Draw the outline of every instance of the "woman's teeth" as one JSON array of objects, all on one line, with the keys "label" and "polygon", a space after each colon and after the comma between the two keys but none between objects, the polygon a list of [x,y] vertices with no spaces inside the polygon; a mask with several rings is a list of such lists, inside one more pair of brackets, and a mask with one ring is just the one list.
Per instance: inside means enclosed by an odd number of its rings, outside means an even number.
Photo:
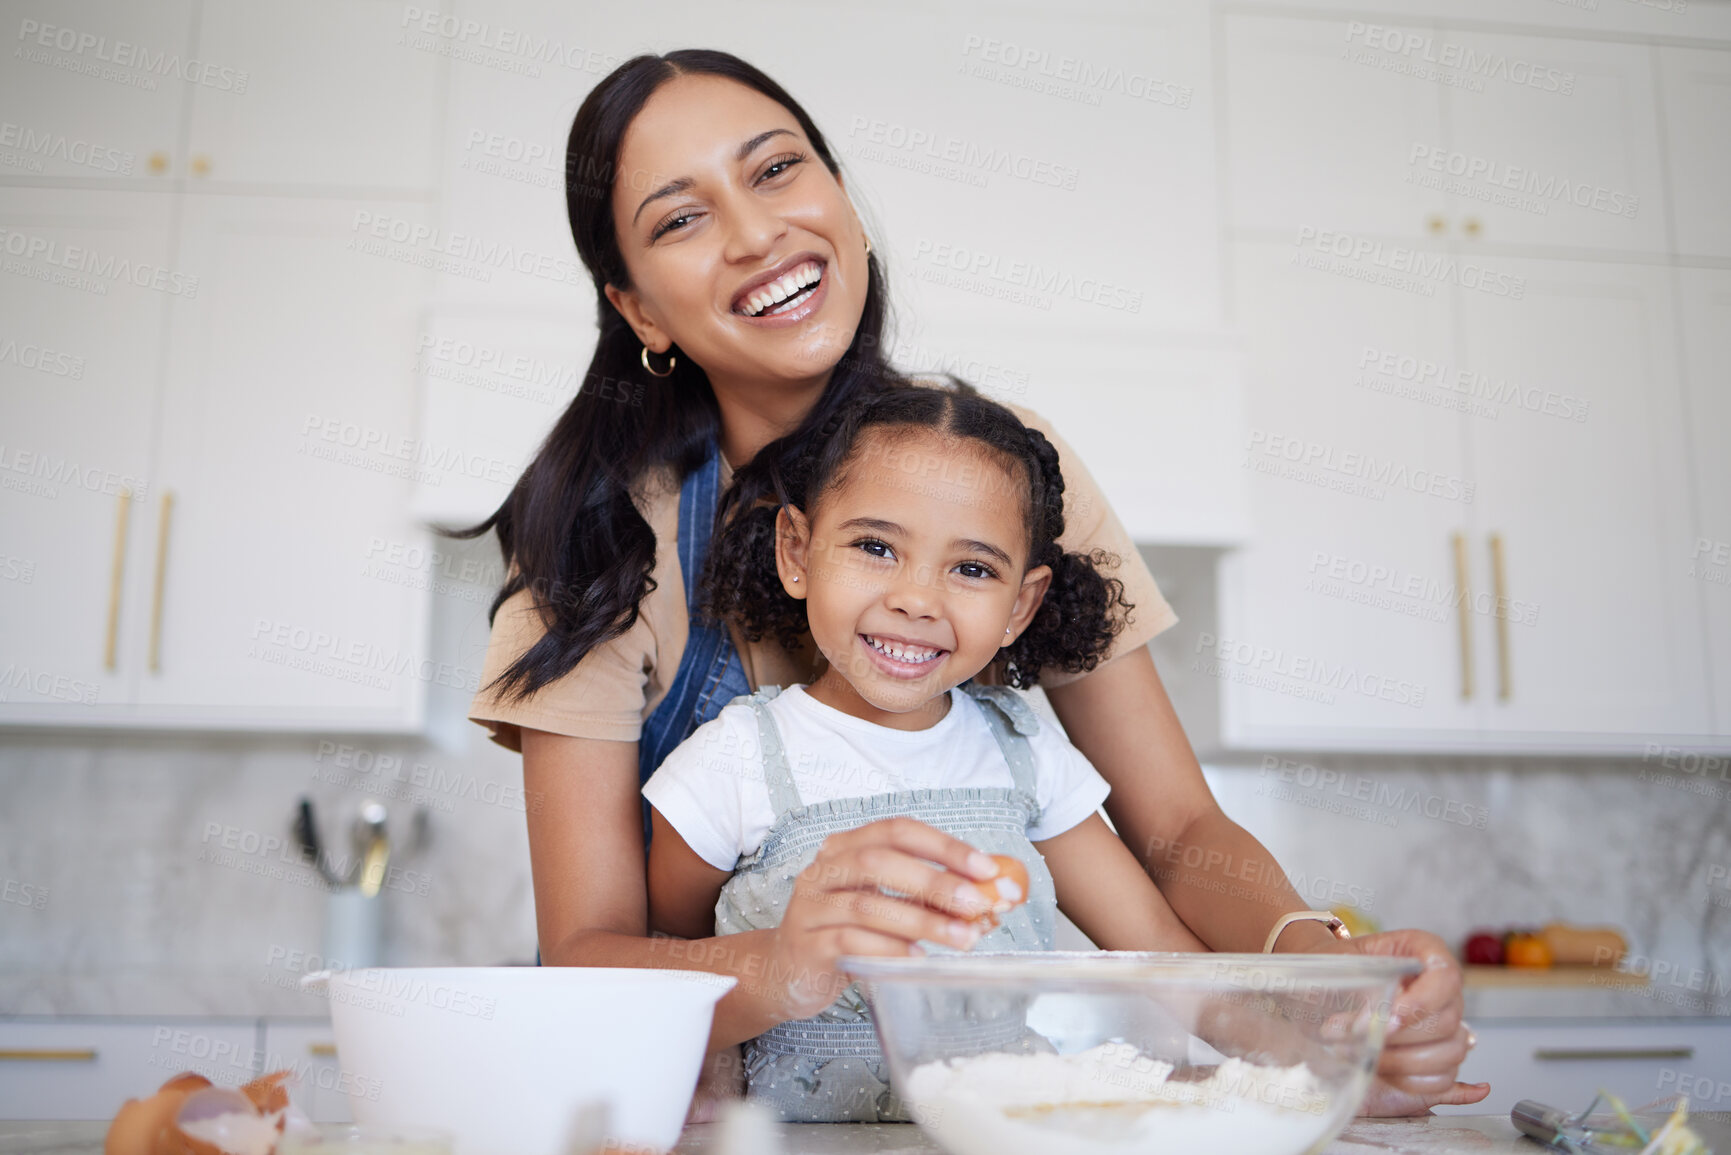
[{"label": "woman's teeth", "polygon": [[880,639],[867,635],[861,635],[872,648],[899,661],[914,663],[929,661],[946,651],[937,648],[914,646]]},{"label": "woman's teeth", "polygon": [[747,297],[741,308],[743,314],[749,316],[772,315],[795,308],[810,297],[822,275],[822,266],[815,262],[807,262],[779,279],[755,290]]}]

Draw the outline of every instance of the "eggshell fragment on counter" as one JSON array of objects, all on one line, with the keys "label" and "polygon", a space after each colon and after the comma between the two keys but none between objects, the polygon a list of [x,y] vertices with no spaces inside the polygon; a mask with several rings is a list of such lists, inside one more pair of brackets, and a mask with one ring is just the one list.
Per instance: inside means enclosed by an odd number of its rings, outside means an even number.
[{"label": "eggshell fragment on counter", "polygon": [[105,1138],[104,1155],[270,1155],[284,1126],[290,1099],[282,1083],[290,1072],[278,1070],[237,1089],[216,1086],[199,1074],[185,1073],[170,1078],[155,1094],[143,1099],[131,1099],[122,1105]]}]

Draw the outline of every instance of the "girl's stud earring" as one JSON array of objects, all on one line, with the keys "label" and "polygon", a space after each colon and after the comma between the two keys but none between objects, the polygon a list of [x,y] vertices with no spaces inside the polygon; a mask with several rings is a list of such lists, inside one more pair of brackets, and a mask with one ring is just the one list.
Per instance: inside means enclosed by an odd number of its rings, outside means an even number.
[{"label": "girl's stud earring", "polygon": [[640,361],[645,370],[654,376],[663,378],[671,375],[677,362],[676,356],[670,355],[668,361],[667,369],[663,372],[657,372],[651,366],[648,359],[649,351],[645,343],[640,354]]},{"label": "girl's stud earring", "polygon": [[872,248],[869,236],[865,236],[865,253],[869,256]]},{"label": "girl's stud earring", "polygon": [[800,579],[799,575],[794,575],[791,577],[791,581],[797,583]]}]

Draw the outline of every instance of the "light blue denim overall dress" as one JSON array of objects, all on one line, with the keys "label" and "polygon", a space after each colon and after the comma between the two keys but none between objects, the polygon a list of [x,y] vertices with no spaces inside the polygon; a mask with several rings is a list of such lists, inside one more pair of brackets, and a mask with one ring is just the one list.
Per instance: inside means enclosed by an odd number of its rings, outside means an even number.
[{"label": "light blue denim overall dress", "polygon": [[[978,939],[974,950],[1052,950],[1056,903],[1052,875],[1025,833],[1039,818],[1033,759],[1027,736],[1038,731],[1039,719],[1028,703],[1008,688],[967,683],[961,688],[980,709],[1009,766],[1013,787],[925,788],[802,804],[777,726],[766,705],[780,690],[769,686],[738,700],[755,709],[765,781],[776,818],[759,849],[739,861],[734,875],[724,884],[716,908],[718,936],[777,925],[791,896],[795,877],[810,863],[827,836],[891,816],[906,815],[928,823],[988,854],[1010,854],[1025,862],[1030,878],[1030,899],[1001,916],[1001,924]],[[908,1122],[909,1112],[893,1092],[875,1031],[857,984],[850,984],[832,1005],[811,1018],[782,1023],[743,1045],[748,1097],[766,1103],[784,1122]],[[1023,1008],[998,994],[968,994],[945,1012],[966,1017],[981,1049],[1051,1050],[1049,1044],[1025,1029]],[[948,950],[940,944],[924,944],[933,955]]]}]

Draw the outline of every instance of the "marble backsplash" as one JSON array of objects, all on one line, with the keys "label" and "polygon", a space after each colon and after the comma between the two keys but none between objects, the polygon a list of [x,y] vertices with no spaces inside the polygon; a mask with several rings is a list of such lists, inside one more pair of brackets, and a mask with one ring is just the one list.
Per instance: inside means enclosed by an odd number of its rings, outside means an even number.
[{"label": "marble backsplash", "polygon": [[[0,1014],[320,1014],[319,1000],[298,990],[298,974],[321,964],[326,896],[318,874],[298,861],[291,832],[297,800],[310,797],[326,844],[347,854],[350,826],[364,798],[384,800],[395,850],[383,897],[384,961],[392,966],[531,963],[536,944],[520,761],[462,718],[463,700],[435,699],[430,739],[0,731]],[[1643,997],[1656,1011],[1731,1013],[1731,781],[1677,774],[1668,781],[1635,760],[1540,759],[1219,755],[1209,748],[1215,684],[1185,673],[1185,640],[1210,617],[1207,557],[1186,554],[1150,556],[1163,589],[1187,620],[1155,642],[1156,659],[1224,809],[1263,841],[1301,892],[1319,906],[1356,905],[1386,926],[1423,926],[1457,945],[1469,928],[1561,920],[1620,926],[1655,980]],[[484,646],[471,610],[460,624],[435,631]],[[424,811],[423,841],[416,846],[415,810]]]}]

